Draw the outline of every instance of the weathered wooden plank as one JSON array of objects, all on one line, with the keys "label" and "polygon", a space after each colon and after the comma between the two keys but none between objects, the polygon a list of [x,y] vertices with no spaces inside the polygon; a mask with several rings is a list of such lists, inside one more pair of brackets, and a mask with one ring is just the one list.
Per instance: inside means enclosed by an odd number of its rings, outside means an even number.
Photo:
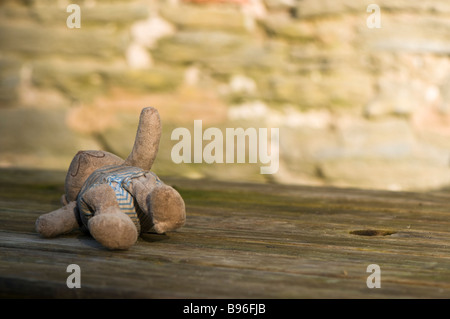
[{"label": "weathered wooden plank", "polygon": [[[57,208],[60,195],[63,191],[61,179],[43,181],[37,178],[14,180],[6,173],[7,178],[0,177],[0,296],[79,298],[369,298],[450,298],[450,196],[443,192],[427,193],[408,193],[294,186],[229,183],[175,179],[164,179],[179,190],[186,202],[188,216],[186,226],[179,230],[164,235],[146,234],[128,251],[109,251],[103,248],[90,237],[77,231],[54,239],[42,239],[34,231],[34,221],[40,214]],[[66,267],[74,262],[82,269],[82,289],[69,289],[66,285]],[[382,271],[382,289],[369,289],[366,284],[367,268],[371,264],[378,264]]]}]

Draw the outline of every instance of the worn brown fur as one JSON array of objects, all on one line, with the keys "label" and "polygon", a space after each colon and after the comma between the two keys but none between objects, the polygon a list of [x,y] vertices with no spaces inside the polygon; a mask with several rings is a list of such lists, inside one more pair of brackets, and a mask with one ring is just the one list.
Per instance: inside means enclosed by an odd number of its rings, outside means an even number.
[{"label": "worn brown fur", "polygon": [[[149,231],[160,233],[171,231],[183,226],[186,220],[185,205],[183,199],[175,189],[165,184],[154,175],[149,172],[157,155],[161,133],[161,123],[157,109],[150,107],[142,110],[133,150],[125,161],[119,157],[111,153],[103,151],[81,151],[76,154],[69,167],[65,182],[65,193],[60,200],[64,206],[52,212],[40,216],[36,221],[36,231],[44,237],[54,237],[80,227],[79,209],[77,199],[83,186],[90,175],[96,170],[109,165],[130,166],[141,168],[148,173],[131,180],[130,193],[141,212],[151,219],[151,227]],[[135,225],[128,215],[121,212],[113,189],[108,184],[101,184],[89,189],[83,195],[83,199],[93,211],[93,215],[88,222],[88,231],[99,243],[110,249],[128,249],[135,243],[139,235]]]}]

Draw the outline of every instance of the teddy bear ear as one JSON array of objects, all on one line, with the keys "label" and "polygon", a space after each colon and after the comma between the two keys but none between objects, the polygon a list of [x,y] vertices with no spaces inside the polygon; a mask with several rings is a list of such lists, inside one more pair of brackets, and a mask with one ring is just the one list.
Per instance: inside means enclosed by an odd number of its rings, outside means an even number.
[{"label": "teddy bear ear", "polygon": [[141,111],[139,123],[133,148],[129,156],[125,161],[124,165],[129,166],[133,166],[141,168],[146,171],[150,170],[156,157],[158,151],[161,134],[161,123],[158,111],[152,107],[147,107]]}]

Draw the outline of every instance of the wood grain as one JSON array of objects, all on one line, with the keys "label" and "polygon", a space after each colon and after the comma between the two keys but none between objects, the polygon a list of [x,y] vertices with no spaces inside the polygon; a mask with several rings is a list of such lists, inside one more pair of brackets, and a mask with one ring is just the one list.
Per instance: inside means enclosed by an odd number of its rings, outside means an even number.
[{"label": "wood grain", "polygon": [[[34,223],[38,215],[59,208],[59,198],[63,191],[64,174],[56,172],[31,172],[0,170],[0,297],[79,298],[450,298],[450,195],[446,192],[413,193],[263,184],[227,183],[202,180],[164,179],[167,183],[177,188],[185,200],[187,209],[187,223],[182,229],[164,235],[144,234],[129,251],[110,251],[103,248],[92,238],[78,231],[53,239],[42,239],[34,230]],[[68,274],[65,270],[69,264],[78,264],[81,269],[81,289],[70,289],[65,285]],[[381,288],[369,289],[366,284],[367,268],[371,264],[378,264],[381,269]]]}]

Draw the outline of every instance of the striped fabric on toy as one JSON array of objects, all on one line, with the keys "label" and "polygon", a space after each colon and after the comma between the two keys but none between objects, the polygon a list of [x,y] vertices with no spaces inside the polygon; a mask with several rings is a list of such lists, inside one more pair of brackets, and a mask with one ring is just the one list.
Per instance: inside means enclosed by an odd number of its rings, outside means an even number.
[{"label": "striped fabric on toy", "polygon": [[87,228],[88,220],[95,214],[91,207],[84,201],[83,196],[88,190],[101,184],[108,184],[114,191],[116,195],[117,201],[122,212],[128,215],[136,226],[139,234],[141,230],[141,227],[137,210],[134,204],[134,197],[125,189],[129,187],[133,178],[136,178],[144,175],[145,171],[137,167],[123,166],[116,166],[114,165],[101,168],[93,172],[86,181],[82,188],[78,197],[78,205],[80,213],[80,217],[84,226]]}]

